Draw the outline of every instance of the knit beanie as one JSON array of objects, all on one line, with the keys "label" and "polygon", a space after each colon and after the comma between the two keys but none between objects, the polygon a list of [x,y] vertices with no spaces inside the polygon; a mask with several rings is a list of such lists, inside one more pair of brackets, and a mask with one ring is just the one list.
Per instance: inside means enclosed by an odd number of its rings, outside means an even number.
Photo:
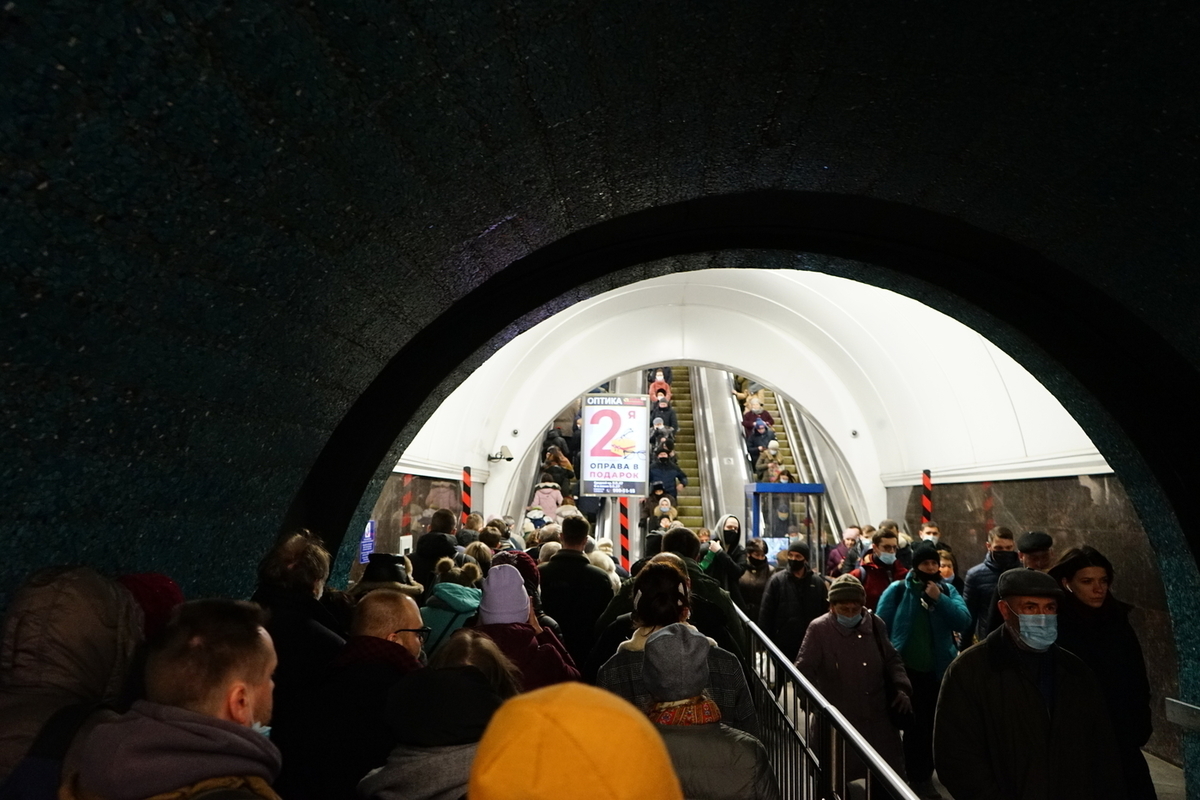
[{"label": "knit beanie", "polygon": [[668,702],[687,699],[700,695],[708,684],[709,678],[708,656],[711,646],[706,636],[695,629],[683,623],[676,623],[664,627],[650,635],[646,641],[642,678],[647,690],[655,700]]},{"label": "knit beanie", "polygon": [[[682,800],[682,790],[663,741],[653,724],[633,704],[608,691],[576,682],[565,682],[509,698],[494,716],[481,740],[473,762],[467,796],[474,800],[588,800],[640,800],[651,794],[657,800]],[[582,744],[601,740],[622,742],[622,768],[616,771]],[[529,757],[533,754],[554,753],[554,757]]]},{"label": "knit beanie", "polygon": [[525,589],[524,579],[516,567],[505,564],[498,565],[493,564],[483,582],[482,598],[478,611],[481,624],[507,624],[527,622],[529,617],[529,596]]},{"label": "knit beanie", "polygon": [[856,600],[860,602],[865,602],[865,590],[861,582],[851,574],[844,574],[834,580],[828,591],[828,600],[830,604],[840,602]]},{"label": "knit beanie", "polygon": [[788,552],[798,553],[804,556],[806,560],[811,560],[811,550],[809,546],[806,542],[799,540],[795,540],[788,545]]},{"label": "knit beanie", "polygon": [[929,541],[922,541],[912,547],[912,563],[914,570],[925,561],[931,560],[940,563],[941,556],[935,544]]},{"label": "knit beanie", "polygon": [[146,640],[151,640],[165,627],[176,607],[183,603],[184,599],[181,589],[175,581],[164,575],[157,573],[136,573],[119,576],[117,580],[133,597],[143,612],[143,635]]}]

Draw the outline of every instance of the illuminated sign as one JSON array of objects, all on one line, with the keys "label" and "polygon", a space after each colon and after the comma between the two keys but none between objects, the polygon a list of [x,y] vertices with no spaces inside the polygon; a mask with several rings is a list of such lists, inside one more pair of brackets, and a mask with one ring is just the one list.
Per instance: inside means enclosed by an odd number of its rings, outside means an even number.
[{"label": "illuminated sign", "polygon": [[645,395],[610,395],[588,394],[583,399],[581,429],[581,494],[588,496],[646,496],[648,488],[649,397]]}]

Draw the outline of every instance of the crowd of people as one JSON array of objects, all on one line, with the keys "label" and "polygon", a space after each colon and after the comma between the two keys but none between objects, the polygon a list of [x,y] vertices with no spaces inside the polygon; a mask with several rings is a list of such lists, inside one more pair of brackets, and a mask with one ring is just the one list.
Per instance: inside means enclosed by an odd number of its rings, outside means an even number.
[{"label": "crowd of people", "polygon": [[[332,558],[316,535],[300,530],[282,535],[260,562],[251,600],[213,598],[187,601],[169,577],[141,574],[109,579],[84,566],[44,569],[17,591],[6,616],[0,678],[0,796],[94,800],[283,798],[287,800],[626,797],[779,799],[780,786],[764,747],[753,695],[752,621],[922,798],[940,797],[933,774],[955,798],[1155,798],[1142,748],[1150,737],[1150,686],[1128,606],[1112,596],[1113,566],[1093,547],[1074,547],[1057,557],[1049,534],[996,528],[987,535],[986,558],[963,574],[937,523],[925,522],[912,540],[895,520],[845,529],[837,545],[815,551],[796,534],[775,558],[733,513],[695,531],[680,524],[675,497],[687,480],[675,461],[669,366],[647,375],[654,403],[652,489],[640,508],[645,530],[643,559],[625,567],[609,540],[591,536],[594,514],[577,495],[578,431],[548,433],[531,504],[521,519],[435,511],[410,555],[373,552],[360,579],[344,592],[328,588]],[[747,454],[759,480],[786,481],[772,419],[754,385],[742,386]],[[574,743],[613,740],[623,744],[623,770],[612,771]],[[842,752],[844,775],[860,778],[867,765]]]},{"label": "crowd of people", "polygon": [[463,521],[441,508],[410,556],[373,552],[360,579],[346,592],[329,589],[331,558],[318,536],[302,530],[282,536],[258,564],[258,585],[250,600],[215,598],[185,601],[176,583],[161,575],[138,575],[112,580],[84,567],[50,569],[33,576],[16,594],[7,616],[0,680],[0,796],[95,798],[285,798],[634,797],[645,796],[636,781],[613,779],[594,768],[586,778],[608,786],[594,791],[559,773],[563,762],[529,757],[511,764],[514,732],[536,720],[582,742],[624,731],[655,780],[654,796],[779,798],[779,787],[762,743],[745,669],[746,632],[727,593],[700,570],[700,538],[684,527],[669,532],[632,576],[613,559],[611,541],[593,539],[587,519],[574,514],[514,542],[503,519]]}]

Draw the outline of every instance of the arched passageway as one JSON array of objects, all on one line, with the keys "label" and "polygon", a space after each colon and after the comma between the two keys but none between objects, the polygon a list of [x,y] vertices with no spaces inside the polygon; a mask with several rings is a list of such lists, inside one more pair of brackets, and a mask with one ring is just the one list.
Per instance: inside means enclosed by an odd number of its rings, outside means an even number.
[{"label": "arched passageway", "polygon": [[[1186,393],[1150,412],[1139,391],[1165,369],[1185,374],[1179,359],[1151,332],[1107,298],[1078,284],[1065,271],[1029,250],[986,233],[916,209],[857,198],[770,192],[705,199],[648,211],[587,230],[510,265],[401,349],[337,428],[301,491],[286,522],[338,533],[364,520],[401,446],[410,440],[435,406],[469,371],[514,335],[576,299],[659,272],[702,267],[773,266],[818,270],[881,286],[918,299],[984,333],[1034,374],[1069,410],[1119,476],[1140,515],[1161,564],[1197,541],[1185,538],[1172,509],[1188,493],[1188,475],[1179,471],[1169,432],[1185,416]],[[1178,653],[1186,654],[1198,639],[1185,609],[1197,582],[1194,569],[1163,571]],[[1179,678],[1182,687],[1189,687],[1195,665],[1184,657]],[[1111,360],[1131,365],[1117,378],[1112,374]],[[477,321],[468,334],[457,322],[465,317]],[[1075,322],[1084,316],[1098,321],[1084,328]],[[438,366],[429,365],[428,353],[439,352]]]}]

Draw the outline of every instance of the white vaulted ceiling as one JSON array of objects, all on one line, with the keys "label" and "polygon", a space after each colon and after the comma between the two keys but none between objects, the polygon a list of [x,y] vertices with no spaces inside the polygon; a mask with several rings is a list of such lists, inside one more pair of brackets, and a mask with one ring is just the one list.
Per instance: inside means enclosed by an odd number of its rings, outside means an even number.
[{"label": "white vaulted ceiling", "polygon": [[[865,494],[872,519],[885,516],[885,487],[918,483],[921,469],[931,469],[939,482],[1018,479],[1111,472],[1080,426],[1032,375],[974,330],[915,300],[869,285],[812,271],[723,269],[684,272],[631,284],[573,305],[512,340],[478,369],[445,401],[407,448],[397,469],[422,474],[456,475],[462,465],[471,465],[496,503],[507,491],[521,456],[539,441],[550,420],[571,400],[614,375],[657,363],[703,362],[757,378],[804,407],[841,449]],[[486,458],[506,444],[519,460],[489,464]]]}]

